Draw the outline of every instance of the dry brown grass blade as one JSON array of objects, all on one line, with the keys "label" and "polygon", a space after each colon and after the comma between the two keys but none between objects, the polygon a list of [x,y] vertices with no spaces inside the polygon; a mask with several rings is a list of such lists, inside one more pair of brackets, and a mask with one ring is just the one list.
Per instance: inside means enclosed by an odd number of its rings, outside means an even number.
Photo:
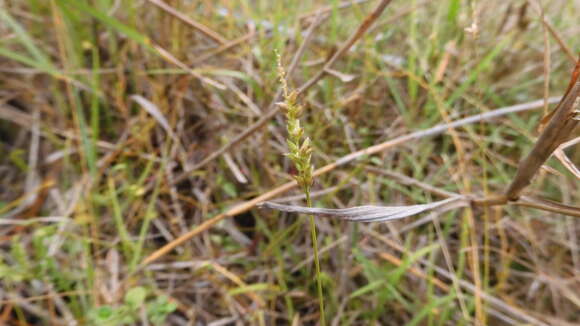
[{"label": "dry brown grass blade", "polygon": [[[570,81],[566,91],[563,97],[564,99],[569,94],[575,83],[578,79],[580,74],[580,60],[579,60],[573,72],[572,77]],[[562,103],[561,101],[551,112],[542,118],[539,125],[541,131],[544,127],[547,123],[549,123],[554,114],[557,112],[560,107]]]},{"label": "dry brown grass blade", "polygon": [[355,222],[382,222],[395,220],[410,217],[427,212],[436,212],[440,213],[461,207],[469,206],[469,202],[465,196],[458,196],[442,200],[423,204],[400,206],[361,206],[342,209],[335,209],[308,207],[291,205],[284,205],[271,202],[265,202],[258,205],[259,208],[267,208],[285,212],[308,214],[340,219]]},{"label": "dry brown grass blade", "polygon": [[209,78],[205,77],[182,62],[178,60],[175,56],[165,49],[158,45],[152,44],[152,46],[158,53],[164,59],[182,69],[201,81],[207,84],[222,90],[224,90],[227,88],[222,84]]},{"label": "dry brown grass blade", "polygon": [[[544,55],[543,53],[544,59],[543,63],[544,85],[544,97],[545,99],[549,97],[549,91],[551,71],[551,54],[549,36],[549,32],[545,23],[543,30],[544,48]],[[542,20],[545,21],[545,14],[543,9],[539,3],[538,5]],[[547,101],[544,106],[544,115],[547,115],[549,106]]]},{"label": "dry brown grass blade", "polygon": [[228,41],[216,32],[204,25],[200,23],[193,20],[160,0],[146,0],[153,4],[181,21],[194,28],[215,41],[222,45],[227,43]]},{"label": "dry brown grass blade", "polygon": [[218,55],[227,50],[242,44],[253,39],[256,35],[256,31],[250,31],[250,32],[240,37],[218,47],[198,57],[192,61],[191,65],[194,66],[198,65],[205,61]]},{"label": "dry brown grass blade", "polygon": [[398,182],[407,186],[411,186],[420,188],[426,191],[441,197],[448,198],[460,195],[459,194],[441,189],[424,182],[418,180],[402,174],[396,172],[383,169],[376,168],[376,167],[369,166],[364,169],[370,172],[386,176],[397,181]]},{"label": "dry brown grass blade", "polygon": [[568,216],[580,217],[580,207],[571,206],[535,197],[523,196],[514,201],[508,201],[507,195],[494,195],[482,198],[472,198],[471,202],[473,206],[485,207],[509,205],[523,206],[556,213]]},{"label": "dry brown grass blade", "polygon": [[315,11],[301,15],[298,19],[301,21],[303,21],[317,15],[322,14],[330,13],[332,10],[339,9],[345,9],[349,8],[354,5],[364,4],[365,3],[370,1],[368,0],[351,0],[347,1],[344,1],[340,3],[336,6],[335,5],[331,6],[327,6],[322,8],[316,9]]},{"label": "dry brown grass blade", "polygon": [[169,124],[169,123],[157,105],[140,95],[136,94],[130,96],[131,99],[137,103],[148,113],[156,120],[172,139],[179,143],[178,137]]},{"label": "dry brown grass blade", "polygon": [[[247,285],[239,276],[232,272],[226,269],[226,268],[215,262],[208,262],[208,266],[210,266],[220,274],[224,276],[235,284],[240,287],[247,287]],[[261,307],[265,307],[265,303],[263,299],[253,291],[250,291],[246,294]]]},{"label": "dry brown grass blade", "polygon": [[580,179],[580,171],[566,154],[562,149],[561,147],[555,151],[554,155],[568,171],[574,175],[579,181]]},{"label": "dry brown grass blade", "polygon": [[63,319],[52,314],[48,312],[39,305],[30,302],[27,299],[16,293],[10,292],[5,292],[0,290],[0,295],[8,299],[10,303],[20,308],[33,316],[35,316],[47,321],[49,321],[53,325],[70,325]]},{"label": "dry brown grass blade", "polygon": [[[356,152],[347,155],[336,161],[314,171],[313,176],[316,177],[342,166],[366,156],[375,154],[397,146],[410,141],[436,135],[443,133],[452,128],[457,128],[462,126],[495,118],[509,114],[536,109],[543,106],[544,100],[535,101],[511,106],[461,119],[450,123],[440,124],[428,129],[401,136]],[[206,221],[154,252],[142,261],[142,266],[146,265],[156,260],[165,255],[186,241],[207,230],[225,218],[230,217],[246,212],[254,207],[259,203],[269,200],[297,186],[296,182],[292,181],[282,185],[253,199],[243,202],[220,214]],[[558,98],[549,98],[550,103],[556,102]]]},{"label": "dry brown grass blade", "polygon": [[580,207],[571,206],[539,198],[528,196],[521,196],[517,202],[514,202],[515,205],[530,207],[546,211],[549,211],[569,216],[580,217]]},{"label": "dry brown grass blade", "polygon": [[576,137],[576,138],[566,142],[560,145],[558,149],[555,151],[554,155],[564,166],[567,169],[578,179],[580,180],[580,171],[572,161],[566,154],[564,151],[567,148],[576,145],[580,143],[580,137]]},{"label": "dry brown grass blade", "polygon": [[580,123],[580,121],[574,119],[574,109],[578,104],[577,100],[580,94],[580,58],[572,75],[571,85],[562,100],[558,105],[552,117],[535,144],[532,150],[520,163],[515,177],[505,193],[507,199],[514,200],[518,199],[522,190],[530,184],[533,177],[542,165],[552,154],[555,150],[571,136],[574,130]]}]

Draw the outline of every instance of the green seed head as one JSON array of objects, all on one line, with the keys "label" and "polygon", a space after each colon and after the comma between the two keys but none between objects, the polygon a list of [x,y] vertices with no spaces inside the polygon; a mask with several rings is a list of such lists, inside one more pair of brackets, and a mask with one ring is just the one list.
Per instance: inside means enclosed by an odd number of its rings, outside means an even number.
[{"label": "green seed head", "polygon": [[312,151],[311,142],[308,137],[303,140],[304,132],[299,119],[303,111],[303,107],[297,103],[298,92],[294,90],[290,91],[286,77],[286,73],[281,63],[281,56],[277,52],[278,62],[278,73],[284,96],[284,102],[279,104],[285,111],[287,120],[286,125],[288,136],[287,142],[289,151],[286,155],[294,164],[298,171],[298,175],[294,177],[298,184],[303,190],[308,191],[313,182],[313,168],[311,165],[311,157]]}]

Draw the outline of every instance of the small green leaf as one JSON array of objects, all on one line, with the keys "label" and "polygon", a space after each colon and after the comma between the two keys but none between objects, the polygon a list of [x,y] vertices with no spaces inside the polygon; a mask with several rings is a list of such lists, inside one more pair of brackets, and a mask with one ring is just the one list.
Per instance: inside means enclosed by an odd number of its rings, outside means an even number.
[{"label": "small green leaf", "polygon": [[147,312],[151,322],[157,325],[163,323],[167,317],[167,315],[171,313],[177,309],[177,305],[173,302],[169,302],[169,299],[165,296],[159,296],[155,301],[148,303]]},{"label": "small green leaf", "polygon": [[229,182],[225,182],[222,187],[223,187],[224,192],[229,196],[232,197],[237,197],[237,191],[235,185]]},{"label": "small green leaf", "polygon": [[278,289],[274,286],[268,283],[257,283],[255,284],[243,286],[233,289],[228,292],[231,295],[237,295],[246,293],[250,292],[267,291],[267,290],[274,291],[278,291]]},{"label": "small green leaf", "polygon": [[16,149],[12,151],[11,151],[9,155],[9,160],[23,172],[27,172],[29,168],[28,167],[26,160],[24,158],[25,153],[24,150],[20,149]]},{"label": "small green leaf", "polygon": [[131,39],[151,49],[150,41],[148,37],[140,33],[136,30],[129,26],[124,24],[115,18],[111,16],[106,13],[99,10],[83,1],[75,0],[61,0],[61,2],[82,12],[88,14],[92,16],[106,25],[118,31],[126,36]]},{"label": "small green leaf", "polygon": [[351,299],[358,297],[373,291],[376,289],[383,287],[385,283],[385,280],[376,280],[364,286],[353,292],[350,296]]},{"label": "small green leaf", "polygon": [[131,289],[126,293],[125,298],[125,302],[130,306],[133,308],[139,308],[144,302],[147,295],[147,290],[143,287],[136,287]]},{"label": "small green leaf", "polygon": [[102,306],[97,309],[95,313],[95,317],[96,317],[98,321],[105,321],[109,319],[114,315],[114,311],[112,307],[108,306]]}]

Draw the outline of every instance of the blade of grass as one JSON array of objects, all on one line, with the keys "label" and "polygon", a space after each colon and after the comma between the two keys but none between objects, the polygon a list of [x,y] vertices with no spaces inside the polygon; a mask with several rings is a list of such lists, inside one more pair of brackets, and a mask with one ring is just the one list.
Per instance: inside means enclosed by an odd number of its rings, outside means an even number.
[{"label": "blade of grass", "polygon": [[131,257],[134,252],[135,252],[135,248],[131,240],[130,235],[125,225],[125,224],[115,185],[114,180],[110,178],[108,181],[108,187],[109,197],[112,205],[113,213],[113,217],[120,237],[124,252],[126,257]]},{"label": "blade of grass", "polygon": [[464,94],[473,83],[477,81],[479,75],[486,69],[492,66],[493,61],[501,52],[513,39],[510,37],[506,37],[500,41],[482,60],[468,75],[467,79],[461,83],[449,97],[446,102],[446,107],[451,107],[455,102],[458,99]]},{"label": "blade of grass", "polygon": [[454,295],[450,294],[440,298],[433,298],[417,312],[414,315],[412,320],[405,325],[412,326],[419,325],[423,319],[439,306],[445,305],[449,303],[454,299]]},{"label": "blade of grass", "polygon": [[83,1],[85,0],[60,0],[59,3],[63,3],[75,9],[90,15],[108,26],[126,36],[130,39],[145,47],[147,49],[158,55],[165,60],[188,72],[202,81],[219,89],[226,89],[224,85],[203,76],[193,70],[173,56],[170,52],[159,46],[154,44],[152,40],[131,27],[124,24],[112,17],[90,6]]},{"label": "blade of grass", "polygon": [[53,65],[45,54],[36,46],[34,42],[30,36],[22,26],[16,21],[12,17],[7,11],[0,7],[0,20],[4,21],[16,34],[17,37],[21,44],[26,48],[29,53],[35,60],[39,65],[49,68],[46,70],[55,70]]}]

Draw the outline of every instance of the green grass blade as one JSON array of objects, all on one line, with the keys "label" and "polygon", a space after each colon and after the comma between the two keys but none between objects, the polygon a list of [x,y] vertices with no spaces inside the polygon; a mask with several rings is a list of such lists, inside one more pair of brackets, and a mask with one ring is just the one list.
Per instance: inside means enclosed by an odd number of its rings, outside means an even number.
[{"label": "green grass blade", "polygon": [[385,284],[386,280],[375,280],[360,288],[350,294],[349,298],[351,299],[364,295],[377,289],[378,289],[382,288]]},{"label": "green grass blade", "polygon": [[4,9],[0,8],[0,20],[5,22],[15,33],[20,43],[26,48],[30,55],[38,62],[40,66],[49,67],[54,71],[54,67],[47,56],[36,46],[33,40],[23,27],[8,14]]},{"label": "green grass blade", "polygon": [[117,195],[117,191],[113,179],[108,179],[109,196],[110,200],[113,211],[113,216],[117,229],[118,233],[120,237],[124,252],[126,257],[130,257],[135,250],[134,246],[131,240],[130,235],[125,225],[120,204],[119,199]]},{"label": "green grass blade", "polygon": [[489,53],[482,60],[468,76],[467,80],[462,83],[449,97],[446,103],[448,107],[450,106],[467,91],[467,90],[477,79],[483,71],[487,69],[491,66],[493,61],[510,42],[513,39],[510,37],[506,37],[496,45],[496,47]]},{"label": "green grass blade", "polygon": [[409,326],[414,326],[419,325],[424,318],[435,308],[439,306],[447,304],[453,300],[455,296],[450,294],[444,297],[435,299],[432,298],[430,302],[426,305],[418,312],[414,316],[412,320],[405,325]]},{"label": "green grass blade", "polygon": [[0,47],[0,56],[8,58],[18,62],[30,67],[34,68],[53,75],[59,73],[55,70],[49,69],[45,66],[41,64],[33,59],[22,55],[21,54],[11,50],[4,47]]},{"label": "green grass blade", "polygon": [[146,36],[140,33],[136,30],[122,23],[116,19],[104,13],[99,11],[93,7],[89,6],[85,1],[77,0],[59,0],[59,2],[89,15],[95,18],[105,25],[121,33],[126,36],[132,40],[137,42],[142,45],[146,46],[151,49],[150,43],[150,39]]}]

